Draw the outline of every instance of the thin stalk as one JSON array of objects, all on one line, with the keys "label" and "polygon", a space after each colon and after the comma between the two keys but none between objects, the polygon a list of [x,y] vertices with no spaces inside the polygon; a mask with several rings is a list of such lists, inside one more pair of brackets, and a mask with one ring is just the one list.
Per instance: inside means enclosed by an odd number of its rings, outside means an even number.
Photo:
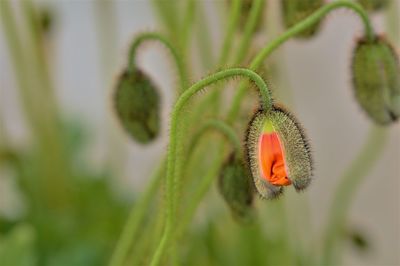
[{"label": "thin stalk", "polygon": [[188,0],[183,21],[182,28],[183,26],[182,33],[182,47],[186,50],[188,46],[189,41],[192,27],[194,22],[195,16],[196,4],[197,4],[195,0]]},{"label": "thin stalk", "polygon": [[177,228],[176,237],[180,237],[185,231],[193,217],[197,208],[211,185],[215,177],[219,172],[220,167],[224,160],[224,156],[222,156],[215,159],[209,169],[207,173],[201,181],[193,195],[191,196],[191,200],[189,201],[189,205],[185,211],[182,219]]},{"label": "thin stalk", "polygon": [[166,183],[166,211],[165,215],[166,219],[166,225],[161,239],[157,249],[152,259],[151,265],[158,265],[167,246],[171,240],[174,229],[176,209],[174,205],[176,195],[178,194],[176,190],[177,184],[180,180],[175,180],[175,165],[178,160],[184,160],[181,154],[176,152],[181,150],[178,140],[180,136],[177,125],[181,117],[181,113],[184,107],[190,98],[205,87],[213,84],[221,80],[236,76],[243,76],[252,80],[258,88],[260,92],[260,100],[263,107],[268,112],[272,106],[272,101],[270,93],[266,84],[262,79],[262,78],[252,71],[247,69],[238,68],[234,68],[221,71],[205,78],[194,84],[181,95],[174,107],[171,118],[170,137],[170,142],[168,152],[167,172]]},{"label": "thin stalk", "polygon": [[179,30],[180,30],[178,18],[179,16],[175,15],[178,13],[177,1],[154,0],[152,0],[153,4],[159,15],[159,16],[162,20],[162,24],[166,26],[168,33],[169,31],[169,36],[176,44],[180,44],[181,43],[180,38],[180,34]]},{"label": "thin stalk", "polygon": [[207,22],[208,21],[206,18],[204,9],[204,5],[205,1],[202,1],[198,8],[197,9],[197,18],[199,21],[199,23],[196,23],[196,28],[198,32],[197,36],[200,36],[197,40],[198,45],[200,54],[200,58],[203,68],[208,69],[212,66],[214,65],[213,52],[211,45],[210,35],[210,31]]},{"label": "thin stalk", "polygon": [[239,64],[244,58],[248,49],[250,42],[252,36],[255,30],[265,2],[264,0],[255,0],[252,4],[252,9],[251,7],[249,18],[245,26],[244,33],[241,39],[241,40],[237,54],[233,61],[234,65]]},{"label": "thin stalk", "polygon": [[238,155],[241,154],[241,142],[237,135],[231,126],[220,120],[216,119],[211,119],[207,121],[202,125],[202,126],[194,135],[189,146],[189,149],[188,154],[192,154],[194,149],[197,145],[199,141],[204,135],[204,134],[210,130],[215,130],[215,131],[223,134],[230,142],[234,147],[235,151]]},{"label": "thin stalk", "polygon": [[220,66],[226,63],[228,58],[229,53],[231,49],[233,42],[233,37],[239,21],[241,12],[242,2],[241,0],[233,0],[229,13],[228,20],[228,26],[226,32],[221,50],[220,57],[218,61]]},{"label": "thin stalk", "polygon": [[[317,23],[322,19],[330,12],[339,8],[347,8],[353,10],[361,19],[364,25],[366,37],[371,41],[375,38],[372,24],[367,13],[359,4],[348,1],[334,1],[320,8],[312,14],[289,29],[280,36],[265,46],[251,62],[249,68],[252,70],[257,70],[265,59],[277,48],[291,38]],[[242,81],[236,93],[228,115],[228,121],[232,121],[237,115],[240,109],[240,105],[244,96],[247,83]]]},{"label": "thin stalk", "polygon": [[129,54],[128,71],[134,71],[136,67],[136,58],[138,47],[143,43],[147,41],[152,41],[156,40],[165,46],[170,52],[175,62],[178,71],[180,82],[180,93],[187,87],[188,83],[186,70],[184,62],[181,56],[169,40],[165,37],[158,33],[154,32],[147,32],[141,34],[137,36],[130,48]]},{"label": "thin stalk", "polygon": [[125,259],[131,247],[134,240],[135,240],[138,229],[143,219],[145,213],[151,200],[156,193],[161,183],[163,174],[166,166],[165,162],[162,162],[158,169],[155,173],[145,191],[138,202],[134,204],[128,218],[120,237],[117,243],[111,258],[109,265],[114,266],[123,265]]},{"label": "thin stalk", "polygon": [[[247,21],[245,26],[244,33],[239,44],[239,48],[237,53],[233,61],[234,66],[238,65],[244,58],[249,47],[251,38],[256,28],[259,17],[262,12],[262,9],[265,2],[264,0],[255,0],[250,11],[249,19]],[[220,101],[221,94],[220,90],[215,90],[210,96],[210,100],[212,104],[217,105]],[[232,25],[237,25],[240,16],[232,18]],[[232,38],[233,32],[226,36],[228,38]],[[224,65],[227,61],[221,61],[220,66]],[[231,39],[226,39],[226,42],[232,43]],[[238,7],[232,6],[232,9]],[[226,57],[222,59],[227,59]]]},{"label": "thin stalk", "polygon": [[[200,140],[208,131],[213,130],[221,134],[231,143],[234,148],[235,153],[237,158],[242,158],[241,146],[241,142],[239,138],[232,127],[220,120],[214,119],[210,119],[202,125],[202,126],[194,135],[189,145],[188,156],[188,160],[186,161],[191,161],[194,153],[195,148],[197,147]],[[212,181],[205,181],[209,179],[209,175],[211,179],[215,175],[212,173],[206,176],[203,180],[204,180],[199,187],[196,187],[197,189],[194,197],[191,202],[191,208],[195,208],[200,200],[207,190],[207,184]],[[182,175],[181,171],[183,171],[182,163],[178,161],[177,164],[178,164],[176,174],[177,177],[183,176]],[[182,191],[181,187],[186,184],[181,184],[184,180],[181,181],[179,188],[178,188],[180,193]],[[217,160],[212,164],[214,165],[219,160]],[[210,169],[212,169],[216,167],[211,166]],[[190,217],[192,215],[185,215]]]},{"label": "thin stalk", "polygon": [[333,261],[336,254],[336,247],[338,242],[343,234],[347,214],[351,206],[352,200],[353,200],[360,185],[364,180],[365,176],[369,173],[383,153],[385,145],[387,141],[387,129],[374,125],[369,129],[367,138],[357,156],[348,167],[341,178],[333,200],[325,236],[323,257],[323,261],[322,265],[331,265],[336,262]]}]

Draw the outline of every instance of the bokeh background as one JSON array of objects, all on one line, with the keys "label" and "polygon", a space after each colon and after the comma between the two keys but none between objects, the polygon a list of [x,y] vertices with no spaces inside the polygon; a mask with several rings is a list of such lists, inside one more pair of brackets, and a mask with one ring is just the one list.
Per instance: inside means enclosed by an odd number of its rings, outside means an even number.
[{"label": "bokeh background", "polygon": [[[163,121],[161,137],[148,146],[139,145],[132,141],[121,128],[113,111],[112,94],[117,77],[126,63],[128,48],[136,33],[149,30],[163,29],[152,6],[151,1],[142,0],[122,1],[57,0],[53,1],[34,1],[35,5],[51,11],[52,24],[46,35],[46,55],[49,60],[51,74],[59,107],[66,120],[79,124],[87,138],[82,157],[89,162],[87,166],[94,172],[108,169],[111,187],[116,197],[129,204],[144,187],[168,146],[168,125],[177,77],[167,52],[162,46],[150,44],[142,48],[139,57],[139,63],[151,76],[162,90],[162,113]],[[326,18],[317,36],[308,40],[291,40],[278,50],[273,59],[279,66],[279,78],[269,80],[278,98],[282,99],[297,116],[304,126],[311,143],[315,160],[315,174],[313,182],[309,189],[301,195],[289,192],[287,197],[302,197],[310,203],[311,229],[317,237],[327,222],[329,208],[340,176],[355,157],[364,142],[371,123],[355,101],[351,85],[350,62],[355,41],[362,33],[363,27],[358,17],[346,10],[336,10]],[[345,250],[344,265],[400,265],[400,146],[400,122],[390,126],[385,150],[377,163],[367,175],[363,184],[359,187],[350,211],[349,223],[363,232],[370,245],[370,251],[366,253],[359,252],[349,245]],[[2,27],[0,27],[0,123],[8,136],[6,144],[20,150],[27,150],[32,143],[19,92],[12,60]],[[0,170],[0,214],[12,220],[24,214],[25,203],[15,183],[14,172],[2,166]],[[221,46],[224,23],[224,1],[203,0],[197,2],[205,8],[207,20],[196,22],[210,30],[215,55]],[[388,11],[372,15],[374,26],[381,33],[389,31],[393,42],[400,47],[399,27],[388,27]],[[254,50],[281,32],[283,27],[276,23],[257,33]],[[214,219],[208,210],[215,208],[219,211],[227,211],[222,204],[212,207],[204,203],[196,217],[199,225],[204,219]],[[269,0],[265,23],[279,20],[278,1]],[[394,12],[398,23],[400,14],[400,1],[394,0]],[[193,74],[193,81],[203,76],[205,72],[199,69]],[[19,1],[11,1],[14,9],[18,11]],[[192,38],[195,52],[199,36]],[[199,62],[199,57],[194,51],[192,57]],[[295,220],[303,217],[291,217]],[[21,13],[16,18],[21,19]]]}]

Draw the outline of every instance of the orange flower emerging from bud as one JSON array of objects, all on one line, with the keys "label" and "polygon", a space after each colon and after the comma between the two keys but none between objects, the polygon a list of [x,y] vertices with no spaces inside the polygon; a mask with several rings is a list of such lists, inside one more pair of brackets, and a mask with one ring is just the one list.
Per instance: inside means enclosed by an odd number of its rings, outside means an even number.
[{"label": "orange flower emerging from bud", "polygon": [[287,176],[288,176],[286,169],[286,164],[284,159],[283,150],[279,136],[275,131],[271,133],[264,133],[260,136],[259,149],[259,163],[261,167],[261,171],[262,177],[274,185],[279,185],[283,186],[290,185],[291,183]]},{"label": "orange flower emerging from bud", "polygon": [[311,180],[312,164],[310,150],[302,129],[294,117],[285,110],[275,106],[268,112],[259,111],[255,115],[249,126],[246,145],[248,152],[248,158],[254,182],[260,195],[265,198],[274,198],[283,192],[283,186],[293,185],[297,191],[302,190],[308,186]]}]

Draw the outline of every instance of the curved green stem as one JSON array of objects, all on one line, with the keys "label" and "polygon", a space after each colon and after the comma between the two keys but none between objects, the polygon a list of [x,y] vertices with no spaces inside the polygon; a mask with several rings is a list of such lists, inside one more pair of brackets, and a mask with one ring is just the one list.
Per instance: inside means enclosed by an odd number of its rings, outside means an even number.
[{"label": "curved green stem", "polygon": [[239,138],[232,127],[225,123],[224,121],[216,119],[211,119],[207,121],[206,121],[199,130],[195,133],[189,146],[189,155],[192,154],[193,149],[197,146],[198,142],[200,139],[204,134],[206,132],[211,129],[215,130],[223,134],[231,143],[234,147],[235,148],[235,152],[239,155],[241,154],[241,142]]},{"label": "curved green stem", "polygon": [[165,162],[162,162],[158,169],[155,173],[145,191],[143,196],[141,196],[139,201],[133,206],[123,230],[112,255],[109,265],[114,266],[123,265],[124,262],[135,238],[137,232],[140,224],[151,200],[154,195],[157,191],[161,182],[163,174],[165,171]]},{"label": "curved green stem", "polygon": [[[334,1],[320,8],[312,14],[289,29],[280,36],[265,46],[252,61],[249,68],[256,71],[261,65],[265,59],[269,55],[276,49],[290,38],[295,36],[318,22],[333,10],[340,8],[347,8],[356,12],[361,19],[364,25],[366,37],[370,40],[374,40],[374,33],[372,25],[367,13],[359,4],[349,1]],[[228,121],[232,121],[239,111],[241,102],[246,88],[246,82],[241,82],[240,86],[235,95],[228,117]]]},{"label": "curved green stem", "polygon": [[219,59],[219,65],[222,65],[226,63],[230,51],[233,43],[233,36],[238,24],[240,16],[240,13],[242,5],[242,1],[240,0],[233,0],[230,10],[229,14],[229,18],[227,30],[224,39],[221,51],[221,55]]},{"label": "curved green stem", "polygon": [[369,130],[367,138],[356,158],[354,159],[341,178],[337,189],[333,201],[326,231],[324,244],[323,261],[322,265],[331,265],[335,262],[333,260],[336,254],[335,249],[336,251],[337,242],[343,234],[345,219],[348,212],[357,189],[364,179],[364,178],[371,170],[381,155],[384,150],[384,146],[387,140],[387,129],[374,125]]},{"label": "curved green stem", "polygon": [[180,81],[180,93],[186,88],[188,84],[187,75],[184,63],[179,53],[169,41],[167,38],[158,33],[154,32],[146,32],[138,35],[131,46],[129,53],[128,71],[133,71],[136,67],[136,56],[138,47],[145,41],[150,41],[154,40],[158,41],[163,44],[167,48],[168,48],[174,58],[179,75]]},{"label": "curved green stem", "polygon": [[244,33],[241,40],[238,51],[235,58],[233,62],[234,62],[235,65],[240,63],[244,58],[252,36],[253,34],[259,19],[265,1],[263,0],[256,0],[252,3],[252,7],[250,13],[249,18],[245,26]]},{"label": "curved green stem", "polygon": [[176,185],[180,180],[175,180],[175,166],[177,160],[184,160],[181,155],[181,147],[179,147],[178,142],[180,135],[178,131],[178,122],[180,119],[183,108],[191,97],[205,87],[225,79],[235,76],[243,76],[252,80],[258,88],[260,92],[260,98],[262,106],[268,113],[272,106],[272,101],[270,93],[266,84],[261,77],[251,70],[240,68],[234,68],[221,71],[215,74],[209,76],[201,80],[193,85],[180,96],[173,110],[171,118],[170,136],[170,140],[168,152],[166,186],[166,211],[165,215],[166,219],[166,223],[163,235],[156,251],[152,259],[151,265],[158,265],[163,254],[172,236],[174,223],[175,209],[174,202],[176,202],[175,197],[178,194],[176,190]]}]

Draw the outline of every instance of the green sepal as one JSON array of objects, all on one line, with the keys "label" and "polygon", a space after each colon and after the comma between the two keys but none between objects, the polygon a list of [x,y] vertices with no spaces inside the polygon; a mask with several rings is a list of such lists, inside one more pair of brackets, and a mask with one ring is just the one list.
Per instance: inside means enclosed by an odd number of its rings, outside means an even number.
[{"label": "green sepal", "polygon": [[131,71],[132,72],[126,71],[120,76],[117,86],[114,98],[117,114],[123,126],[132,138],[138,142],[144,144],[148,143],[155,139],[159,134],[160,128],[160,99],[158,90],[148,76],[138,69]]}]

